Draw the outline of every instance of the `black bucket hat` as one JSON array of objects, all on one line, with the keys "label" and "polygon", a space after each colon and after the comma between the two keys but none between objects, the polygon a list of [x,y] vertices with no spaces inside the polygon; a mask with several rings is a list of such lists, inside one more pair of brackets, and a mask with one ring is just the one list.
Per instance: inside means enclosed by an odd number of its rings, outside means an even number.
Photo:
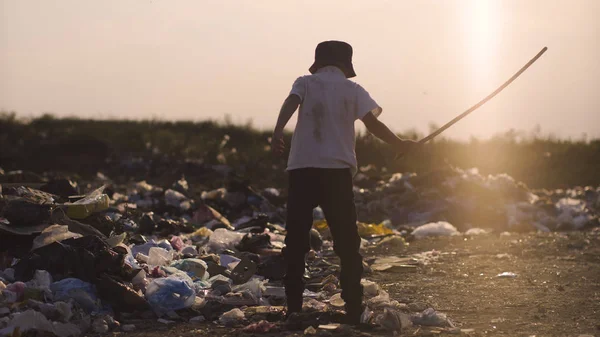
[{"label": "black bucket hat", "polygon": [[310,73],[313,74],[319,69],[325,66],[330,66],[328,65],[336,66],[345,71],[347,78],[351,78],[356,76],[353,66],[352,61],[353,50],[350,44],[340,41],[325,41],[318,44],[315,51],[315,60],[313,64],[309,69]]}]

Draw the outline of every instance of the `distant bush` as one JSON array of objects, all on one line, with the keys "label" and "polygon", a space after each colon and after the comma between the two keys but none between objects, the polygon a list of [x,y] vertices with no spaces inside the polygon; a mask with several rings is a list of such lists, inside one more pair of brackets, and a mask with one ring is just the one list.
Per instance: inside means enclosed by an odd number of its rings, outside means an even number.
[{"label": "distant bush", "polygon": [[[142,121],[120,120],[90,120],[74,118],[54,118],[51,114],[28,120],[17,118],[14,113],[1,112],[0,117],[0,166],[5,170],[23,169],[39,172],[50,170],[59,170],[77,173],[81,175],[94,174],[98,171],[117,170],[116,162],[129,158],[141,158],[147,161],[158,160],[177,162],[192,160],[212,165],[225,164],[232,166],[240,177],[261,185],[283,184],[285,180],[285,160],[271,157],[268,147],[271,132],[255,130],[250,123],[243,126],[211,121],[196,122],[182,121],[175,122],[148,120]],[[512,131],[486,140],[471,139],[467,142],[440,138],[428,144],[423,152],[412,154],[396,161],[392,149],[368,134],[362,133],[357,136],[356,151],[360,167],[370,165],[388,172],[427,172],[449,164],[463,168],[477,167],[482,174],[506,173],[534,188],[555,188],[579,185],[600,185],[600,140],[583,141],[561,140],[551,136],[543,137],[536,133],[528,136]],[[421,136],[416,131],[406,132],[404,137],[416,139]],[[287,133],[286,141],[289,146],[291,135]],[[150,170],[139,174],[156,174]]]}]

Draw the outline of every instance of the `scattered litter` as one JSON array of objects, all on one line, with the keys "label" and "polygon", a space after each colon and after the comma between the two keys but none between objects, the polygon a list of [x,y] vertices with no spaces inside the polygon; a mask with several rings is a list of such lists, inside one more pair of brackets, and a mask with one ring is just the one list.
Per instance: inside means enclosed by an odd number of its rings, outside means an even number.
[{"label": "scattered litter", "polygon": [[483,235],[488,233],[488,231],[480,228],[472,228],[468,230],[464,233],[464,234],[468,236],[472,236]]},{"label": "scattered litter", "polygon": [[393,230],[385,226],[385,224],[368,224],[360,222],[357,224],[358,228],[358,232],[361,237],[366,238],[370,238],[374,237],[394,234]]},{"label": "scattered litter", "polygon": [[244,320],[245,316],[243,312],[240,309],[236,308],[222,314],[218,322],[226,326],[230,326],[235,325],[240,323]]},{"label": "scattered litter", "polygon": [[412,324],[409,316],[396,310],[388,308],[385,308],[383,313],[376,318],[375,322],[386,330],[391,331],[400,331],[404,328],[412,326]]},{"label": "scattered litter", "polygon": [[445,327],[454,327],[454,324],[449,320],[445,314],[436,311],[432,308],[429,308],[420,313],[412,316],[412,323],[416,325],[428,326]]},{"label": "scattered litter", "polygon": [[6,335],[19,336],[21,333],[33,330],[36,331],[48,332],[60,337],[80,336],[81,331],[75,324],[69,323],[53,322],[47,319],[41,312],[35,311],[30,309],[22,312],[16,313],[8,323],[7,327],[0,330],[0,335],[4,336]]},{"label": "scattered litter", "polygon": [[54,242],[59,242],[71,238],[78,238],[82,235],[68,231],[68,226],[52,225],[43,230],[41,234],[34,239],[32,249],[36,249],[45,246]]},{"label": "scattered litter", "polygon": [[332,331],[338,329],[340,326],[340,324],[328,324],[324,325],[319,325],[318,328],[320,329]]},{"label": "scattered litter", "polygon": [[261,320],[261,321],[254,323],[251,324],[243,328],[242,331],[248,333],[269,333],[278,332],[278,326],[273,323],[269,322],[265,320]]},{"label": "scattered litter", "polygon": [[435,236],[448,236],[461,235],[458,231],[454,226],[447,222],[438,222],[436,223],[429,223],[416,228],[412,233],[413,236],[418,239],[426,237]]},{"label": "scattered litter", "polygon": [[361,284],[363,287],[363,291],[366,297],[373,297],[378,295],[379,293],[379,286],[377,283],[364,279],[361,280]]},{"label": "scattered litter", "polygon": [[177,276],[173,275],[165,278],[156,278],[147,286],[145,295],[149,303],[157,312],[164,313],[168,311],[181,309],[189,307],[194,303],[195,297],[195,292],[193,288],[193,284],[188,280],[183,279]]},{"label": "scattered litter", "polygon": [[316,335],[317,333],[317,331],[314,327],[310,326],[308,327],[304,330],[304,335]]},{"label": "scattered litter", "polygon": [[504,272],[499,274],[495,277],[502,278],[516,278],[517,276],[517,274],[512,272]]},{"label": "scattered litter", "polygon": [[160,247],[153,247],[149,249],[149,253],[147,263],[152,266],[165,266],[169,264],[173,258],[173,253],[164,249]]},{"label": "scattered litter", "polygon": [[79,304],[86,312],[90,313],[99,309],[99,305],[96,294],[96,288],[91,284],[75,278],[66,278],[51,284],[49,288],[54,294],[54,298],[55,300],[68,302],[69,300],[73,300]]},{"label": "scattered litter", "polygon": [[[197,183],[197,179],[177,177],[174,182],[159,186],[143,181],[129,183],[98,173],[95,180],[76,183],[67,179],[52,180],[39,185],[15,184],[0,190],[0,228],[3,247],[0,274],[0,334],[22,334],[30,330],[63,337],[136,330],[142,323],[120,325],[113,317],[151,317],[154,313],[163,325],[186,321],[196,324],[216,322],[226,326],[236,326],[251,334],[279,332],[276,322],[284,319],[285,290],[282,284],[285,268],[282,252],[285,236],[285,192],[272,188],[257,191],[245,183],[232,181],[225,187],[215,189],[212,182],[220,181],[231,168],[223,164],[191,170],[206,173],[211,181]],[[356,202],[361,248],[381,252],[408,245],[413,238],[460,235],[459,230],[467,236],[501,233],[500,237],[510,236],[509,230],[526,229],[548,231],[583,229],[597,223],[600,189],[540,191],[529,190],[506,175],[482,176],[475,170],[452,169],[427,175],[395,174],[381,184],[379,174],[363,167],[356,178]],[[339,312],[345,307],[338,278],[340,267],[334,258],[331,232],[320,208],[315,208],[306,271],[307,288],[304,294],[302,328],[305,335],[330,335],[348,327],[314,318],[326,311]],[[446,332],[456,333],[446,315],[435,311],[425,302],[396,301],[374,281],[362,279],[366,305],[360,322],[378,326],[387,331],[400,332],[411,324],[443,327]],[[365,276],[372,272],[408,273],[441,261],[451,253],[432,250],[408,256],[378,256],[364,261]],[[141,174],[150,170],[143,160],[124,163]],[[515,278],[516,274],[504,271],[497,278]],[[510,254],[497,254],[496,259],[513,259]],[[25,245],[16,243],[28,235],[32,239]],[[491,228],[472,228],[472,224],[482,224]],[[591,242],[575,247],[582,250]],[[13,246],[11,236],[19,237]],[[508,238],[507,243],[520,241]]]},{"label": "scattered litter", "polygon": [[344,307],[345,303],[343,299],[341,297],[341,293],[336,293],[338,294],[335,294],[330,298],[329,303],[334,307],[335,307],[339,308]]},{"label": "scattered litter", "polygon": [[72,219],[84,219],[93,213],[105,210],[109,207],[110,199],[107,194],[103,193],[104,189],[104,185],[103,187],[93,191],[83,198],[73,203],[68,203],[64,204],[66,211],[67,216]]}]

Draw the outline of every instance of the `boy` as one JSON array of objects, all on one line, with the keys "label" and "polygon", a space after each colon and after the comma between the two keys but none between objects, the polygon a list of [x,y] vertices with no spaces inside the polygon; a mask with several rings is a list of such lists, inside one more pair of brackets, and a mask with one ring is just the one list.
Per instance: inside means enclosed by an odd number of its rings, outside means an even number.
[{"label": "boy", "polygon": [[285,147],[282,138],[284,127],[299,106],[298,120],[293,137],[288,161],[289,181],[285,247],[284,256],[286,263],[284,282],[287,299],[288,315],[302,310],[302,296],[304,289],[303,276],[305,268],[305,255],[310,250],[309,233],[313,223],[312,212],[317,205],[322,208],[332,235],[335,251],[341,262],[340,282],[348,323],[359,324],[362,311],[363,290],[360,282],[363,270],[362,259],[359,250],[361,240],[357,231],[352,179],[357,170],[354,121],[361,119],[370,133],[393,146],[400,152],[406,152],[417,146],[417,142],[400,139],[376,118],[383,111],[363,87],[347,79],[356,76],[352,63],[352,46],[342,41],[325,41],[318,45],[315,52],[315,62],[309,69],[312,75],[302,76],[296,80],[289,95],[282,106],[272,139],[272,151],[281,156]]}]

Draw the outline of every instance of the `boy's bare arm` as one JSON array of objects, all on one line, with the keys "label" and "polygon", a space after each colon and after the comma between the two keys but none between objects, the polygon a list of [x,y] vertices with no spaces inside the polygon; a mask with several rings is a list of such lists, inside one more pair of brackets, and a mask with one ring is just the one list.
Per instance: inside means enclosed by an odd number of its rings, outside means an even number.
[{"label": "boy's bare arm", "polygon": [[368,131],[378,138],[391,145],[395,148],[400,152],[403,153],[407,152],[415,147],[419,145],[419,143],[412,140],[402,139],[395,135],[385,124],[379,121],[370,111],[362,120],[366,127]]},{"label": "boy's bare arm", "polygon": [[271,142],[271,150],[276,154],[282,154],[284,150],[285,146],[283,139],[283,132],[284,128],[294,113],[297,109],[301,102],[300,97],[294,94],[290,94],[285,100],[281,108],[280,112]]}]

